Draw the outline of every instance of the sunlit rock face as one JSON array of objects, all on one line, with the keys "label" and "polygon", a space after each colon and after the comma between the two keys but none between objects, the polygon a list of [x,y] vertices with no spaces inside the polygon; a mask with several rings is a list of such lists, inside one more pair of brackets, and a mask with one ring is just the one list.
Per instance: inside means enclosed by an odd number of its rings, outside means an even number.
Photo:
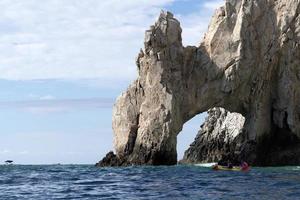
[{"label": "sunlit rock face", "polygon": [[252,164],[259,165],[299,164],[299,158],[300,116],[300,52],[299,48],[300,32],[300,0],[227,0],[224,6],[218,9],[212,19],[208,30],[200,46],[193,46],[183,47],[182,42],[180,24],[170,12],[162,12],[156,22],[145,34],[144,48],[139,54],[136,61],[139,74],[137,79],[129,87],[116,101],[113,112],[114,146],[117,158],[122,159],[121,165],[135,164],[170,165],[177,163],[177,157],[176,146],[178,133],[182,130],[183,124],[198,114],[215,107],[221,107],[229,111],[242,114],[245,118],[243,131],[232,141],[231,154]]}]

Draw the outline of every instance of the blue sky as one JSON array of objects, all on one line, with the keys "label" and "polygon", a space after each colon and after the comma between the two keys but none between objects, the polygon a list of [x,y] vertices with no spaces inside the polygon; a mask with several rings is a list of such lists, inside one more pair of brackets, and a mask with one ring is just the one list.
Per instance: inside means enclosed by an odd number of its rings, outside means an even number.
[{"label": "blue sky", "polygon": [[[0,120],[1,124],[0,133],[0,163],[7,159],[13,159],[17,163],[29,164],[70,163],[94,163],[104,156],[106,152],[112,149],[111,110],[116,97],[137,77],[135,62],[135,58],[143,44],[144,31],[155,21],[161,9],[171,10],[181,22],[183,29],[183,41],[185,45],[198,45],[207,27],[211,16],[216,8],[223,4],[223,0],[100,0],[47,0],[43,1],[35,0],[0,0]],[[185,150],[192,141],[202,122],[204,114],[193,119],[186,124],[183,131],[178,137],[178,153],[180,158]]]}]

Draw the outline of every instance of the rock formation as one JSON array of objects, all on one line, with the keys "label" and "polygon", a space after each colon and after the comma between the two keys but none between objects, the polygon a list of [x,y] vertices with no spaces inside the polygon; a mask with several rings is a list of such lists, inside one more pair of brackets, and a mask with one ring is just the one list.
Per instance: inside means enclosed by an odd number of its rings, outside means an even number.
[{"label": "rock formation", "polygon": [[235,147],[234,143],[237,137],[243,133],[243,129],[245,118],[241,114],[235,113],[231,113],[222,108],[213,108],[208,111],[208,116],[205,121],[197,135],[194,142],[190,146],[188,150],[186,150],[183,158],[180,163],[206,163],[217,162],[223,159],[224,156],[230,157],[234,157],[234,155],[229,155],[235,150],[231,147]]},{"label": "rock formation", "polygon": [[295,156],[299,155],[300,119],[300,51],[299,45],[300,37],[300,0],[226,0],[225,5],[216,11],[202,43],[198,47],[191,46],[183,47],[181,39],[181,32],[180,23],[168,12],[162,12],[157,21],[145,34],[144,48],[137,57],[137,64],[139,76],[117,100],[113,110],[114,145],[117,159],[125,160],[123,165],[132,164],[170,165],[177,163],[176,143],[178,134],[182,130],[183,124],[198,114],[215,107],[221,107],[229,111],[242,114],[245,118],[243,132],[236,137],[230,149],[232,155],[256,165],[299,164]]}]

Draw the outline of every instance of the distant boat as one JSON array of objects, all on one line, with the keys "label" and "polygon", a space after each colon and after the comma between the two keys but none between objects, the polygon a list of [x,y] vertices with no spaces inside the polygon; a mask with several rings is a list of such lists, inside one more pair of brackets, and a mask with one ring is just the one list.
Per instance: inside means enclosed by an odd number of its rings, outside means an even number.
[{"label": "distant boat", "polygon": [[7,165],[12,164],[13,164],[13,161],[11,160],[7,160],[6,159],[5,164],[9,164]]},{"label": "distant boat", "polygon": [[52,164],[55,165],[61,165],[61,163],[55,163],[57,164]]}]

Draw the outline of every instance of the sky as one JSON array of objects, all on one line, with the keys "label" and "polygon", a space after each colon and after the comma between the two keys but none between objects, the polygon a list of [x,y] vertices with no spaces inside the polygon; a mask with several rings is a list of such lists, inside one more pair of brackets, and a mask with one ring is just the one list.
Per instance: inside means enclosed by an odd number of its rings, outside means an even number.
[{"label": "sky", "polygon": [[[102,158],[108,151],[113,149],[112,142],[113,135],[111,126],[112,114],[112,107],[116,98],[120,95],[137,76],[135,58],[143,44],[144,32],[154,23],[162,9],[171,11],[180,22],[183,29],[183,45],[198,45],[208,27],[210,19],[216,8],[224,4],[223,0],[84,0],[0,0],[0,134],[0,164],[6,160],[11,159],[20,164],[43,164],[64,163],[93,164]],[[182,132],[178,137],[178,159],[182,158],[183,153],[193,140],[201,124],[204,120],[205,114],[201,114],[185,124]]]}]

